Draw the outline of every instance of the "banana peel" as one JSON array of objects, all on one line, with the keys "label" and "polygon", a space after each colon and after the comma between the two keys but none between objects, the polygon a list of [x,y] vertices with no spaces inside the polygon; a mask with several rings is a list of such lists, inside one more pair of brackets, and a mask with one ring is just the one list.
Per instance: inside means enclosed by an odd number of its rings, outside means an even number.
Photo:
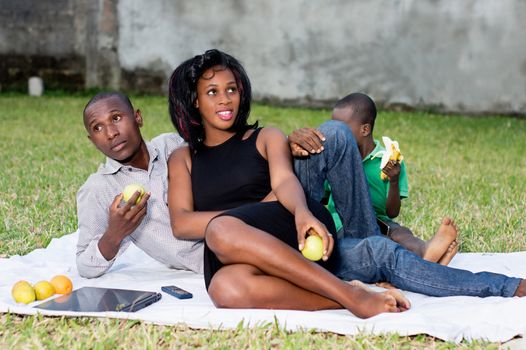
[{"label": "banana peel", "polygon": [[380,167],[380,176],[383,181],[386,181],[389,177],[381,170],[386,166],[389,161],[393,160],[399,163],[403,160],[403,156],[401,153],[398,142],[393,140],[386,136],[382,136],[382,140],[385,146],[385,151],[381,151],[376,153],[373,157],[382,156]]}]

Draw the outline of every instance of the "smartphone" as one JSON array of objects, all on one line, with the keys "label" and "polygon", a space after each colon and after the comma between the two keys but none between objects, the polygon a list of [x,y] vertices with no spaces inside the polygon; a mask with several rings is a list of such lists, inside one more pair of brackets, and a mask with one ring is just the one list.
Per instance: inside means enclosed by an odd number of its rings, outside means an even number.
[{"label": "smartphone", "polygon": [[387,223],[379,219],[377,219],[377,223],[380,229],[380,232],[384,235],[388,237],[389,237],[390,233],[390,228]]},{"label": "smartphone", "polygon": [[179,299],[189,299],[193,297],[192,293],[189,292],[173,285],[169,285],[171,286],[162,286],[161,289],[162,291],[175,297]]}]

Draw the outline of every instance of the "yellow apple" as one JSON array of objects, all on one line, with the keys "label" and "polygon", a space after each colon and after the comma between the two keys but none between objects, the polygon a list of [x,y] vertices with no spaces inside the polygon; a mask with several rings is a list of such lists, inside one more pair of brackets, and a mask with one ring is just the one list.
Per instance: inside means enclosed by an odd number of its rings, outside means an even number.
[{"label": "yellow apple", "polygon": [[38,300],[42,300],[46,299],[55,294],[55,288],[50,282],[46,281],[40,281],[33,286],[36,296],[37,301]]},{"label": "yellow apple", "polygon": [[309,260],[316,261],[320,260],[323,256],[323,242],[320,236],[315,235],[311,235],[306,238],[303,250],[302,251],[303,256]]},{"label": "yellow apple", "polygon": [[122,193],[123,195],[123,199],[126,203],[135,193],[135,192],[139,192],[140,194],[135,203],[136,204],[138,204],[144,195],[146,191],[145,191],[144,187],[138,184],[130,184],[125,187]]},{"label": "yellow apple", "polygon": [[19,281],[13,285],[12,292],[12,297],[17,303],[21,303],[28,304],[35,301],[36,297],[35,292],[33,288],[29,282],[25,281]]}]

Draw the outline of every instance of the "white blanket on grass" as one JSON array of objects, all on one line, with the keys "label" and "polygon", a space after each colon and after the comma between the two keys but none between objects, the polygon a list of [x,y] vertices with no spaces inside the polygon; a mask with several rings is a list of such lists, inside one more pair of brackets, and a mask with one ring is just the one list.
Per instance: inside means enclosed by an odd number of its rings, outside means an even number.
[{"label": "white blanket on grass", "polygon": [[[498,341],[502,342],[526,333],[526,298],[510,298],[492,297],[488,298],[460,297],[434,298],[414,293],[406,293],[412,304],[412,310],[396,314],[382,314],[366,320],[359,319],[345,310],[334,310],[310,312],[282,310],[264,310],[218,309],[214,307],[205,290],[202,275],[170,269],[154,260],[133,245],[119,258],[108,274],[96,279],[85,279],[80,277],[75,266],[75,254],[77,234],[73,233],[51,241],[47,248],[36,250],[26,255],[0,259],[0,312],[7,312],[31,315],[38,313],[48,315],[85,316],[136,319],[159,324],[170,325],[184,323],[193,328],[235,328],[242,322],[246,327],[276,322],[288,330],[305,329],[315,329],[319,331],[329,331],[341,334],[356,334],[360,332],[375,334],[395,332],[401,335],[414,335],[424,333],[448,341],[475,340]],[[134,313],[117,312],[87,313],[42,310],[33,308],[38,302],[27,305],[15,303],[11,296],[11,287],[16,281],[24,279],[32,283],[49,279],[56,274],[65,274],[71,278],[75,289],[85,286],[92,286],[153,291],[160,291],[160,286],[174,284],[193,293],[194,299],[179,300],[164,293],[160,301]],[[471,253],[459,254],[451,261],[451,266],[467,269],[475,272],[485,270],[526,278],[526,252],[511,253]]]}]

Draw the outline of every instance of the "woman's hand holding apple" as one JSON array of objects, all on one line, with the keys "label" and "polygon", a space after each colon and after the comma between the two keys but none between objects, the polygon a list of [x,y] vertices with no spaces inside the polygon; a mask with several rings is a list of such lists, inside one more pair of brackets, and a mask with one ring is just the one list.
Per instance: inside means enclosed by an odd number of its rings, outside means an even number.
[{"label": "woman's hand holding apple", "polygon": [[298,236],[299,251],[303,251],[306,247],[306,235],[310,236],[314,235],[321,238],[323,250],[321,258],[326,262],[332,253],[334,245],[334,240],[332,236],[328,231],[324,224],[314,217],[310,211],[306,211],[301,213],[296,213],[295,217]]}]

